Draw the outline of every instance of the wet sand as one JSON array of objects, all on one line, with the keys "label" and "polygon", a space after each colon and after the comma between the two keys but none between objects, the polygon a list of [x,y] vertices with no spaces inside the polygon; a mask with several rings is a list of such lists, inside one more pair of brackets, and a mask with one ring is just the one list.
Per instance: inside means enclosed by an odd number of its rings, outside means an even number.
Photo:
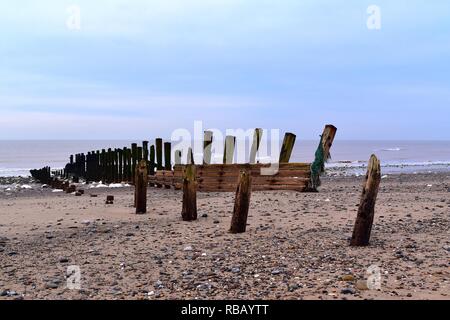
[{"label": "wet sand", "polygon": [[[133,188],[87,189],[82,197],[52,192],[48,189],[21,190],[17,192],[0,191],[0,299],[450,299],[450,173],[390,175],[382,180],[376,211],[370,246],[365,248],[352,248],[347,244],[351,235],[361,191],[363,177],[325,177],[319,193],[273,192],[253,192],[251,202],[247,233],[236,235],[228,233],[234,198],[232,193],[198,193],[199,219],[193,222],[182,222],[181,217],[181,191],[150,188],[148,194],[148,214],[133,215]],[[381,290],[365,290],[358,281],[368,278],[367,269],[374,264],[381,269]],[[67,266],[79,265],[81,273],[81,290],[69,289],[66,284]],[[114,205],[105,205],[107,194],[115,195]],[[98,197],[89,197],[94,192]]]}]

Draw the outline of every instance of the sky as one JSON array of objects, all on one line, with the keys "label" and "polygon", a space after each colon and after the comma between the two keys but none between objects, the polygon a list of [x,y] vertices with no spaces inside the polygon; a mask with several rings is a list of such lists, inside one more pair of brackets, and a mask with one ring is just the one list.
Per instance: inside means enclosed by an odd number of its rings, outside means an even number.
[{"label": "sky", "polygon": [[0,1],[0,139],[151,139],[157,136],[168,137],[178,128],[193,130],[194,121],[203,121],[204,128],[231,129],[268,128],[294,132],[299,139],[316,139],[326,123],[335,124],[340,140],[450,140],[450,2],[446,0],[344,0],[108,0],[98,1],[78,0]]}]

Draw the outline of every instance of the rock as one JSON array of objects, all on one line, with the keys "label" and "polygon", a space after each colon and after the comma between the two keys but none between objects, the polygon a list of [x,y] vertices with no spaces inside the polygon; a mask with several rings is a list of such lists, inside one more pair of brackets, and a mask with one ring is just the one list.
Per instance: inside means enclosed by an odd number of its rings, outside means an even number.
[{"label": "rock", "polygon": [[297,284],[292,284],[294,285],[289,285],[288,290],[290,292],[292,292],[300,288],[301,287]]},{"label": "rock", "polygon": [[218,220],[214,220],[213,222],[214,224],[218,224],[221,222]]},{"label": "rock", "polygon": [[59,285],[57,283],[53,282],[48,282],[45,284],[45,288],[48,289],[55,289],[59,287]]},{"label": "rock", "polygon": [[358,280],[356,283],[356,288],[359,290],[369,290],[369,289],[367,285],[367,280]]},{"label": "rock", "polygon": [[282,273],[282,270],[278,269],[273,269],[275,270],[272,270],[271,274],[273,275],[277,275]]},{"label": "rock", "polygon": [[450,246],[448,245],[444,245],[443,248],[445,251],[450,252]]},{"label": "rock", "polygon": [[157,289],[161,289],[165,287],[164,286],[163,283],[159,280],[155,283],[154,287]]},{"label": "rock", "polygon": [[232,267],[231,272],[234,273],[239,273],[241,271],[239,267]]},{"label": "rock", "polygon": [[341,281],[344,281],[351,282],[355,280],[355,277],[353,275],[349,274],[345,275],[344,274],[341,278]]},{"label": "rock", "polygon": [[65,257],[61,257],[59,260],[60,263],[65,263],[69,262],[69,259]]},{"label": "rock", "polygon": [[345,288],[341,290],[341,293],[344,294],[355,294],[356,291],[354,289],[350,288]]},{"label": "rock", "polygon": [[4,290],[0,292],[0,296],[3,297],[8,295],[9,290]]},{"label": "rock", "polygon": [[205,218],[209,216],[205,213],[204,215],[203,213],[201,217]]},{"label": "rock", "polygon": [[128,233],[124,236],[129,237],[133,237],[134,235],[134,233]]},{"label": "rock", "polygon": [[186,246],[184,249],[184,251],[192,251],[193,250],[192,246]]}]

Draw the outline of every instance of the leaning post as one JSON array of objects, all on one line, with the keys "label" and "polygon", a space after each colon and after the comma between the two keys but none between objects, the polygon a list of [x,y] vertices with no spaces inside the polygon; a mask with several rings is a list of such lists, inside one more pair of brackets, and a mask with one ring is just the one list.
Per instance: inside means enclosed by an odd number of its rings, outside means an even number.
[{"label": "leaning post", "polygon": [[371,231],[374,218],[375,206],[381,179],[381,167],[380,162],[376,156],[372,155],[369,161],[367,172],[364,183],[363,190],[356,220],[350,244],[352,246],[365,246],[369,245]]}]

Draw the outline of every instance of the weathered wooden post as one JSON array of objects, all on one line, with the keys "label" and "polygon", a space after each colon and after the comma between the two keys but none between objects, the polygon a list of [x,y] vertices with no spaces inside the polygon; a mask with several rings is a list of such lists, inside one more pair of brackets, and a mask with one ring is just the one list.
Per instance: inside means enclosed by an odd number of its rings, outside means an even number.
[{"label": "weathered wooden post", "polygon": [[119,182],[120,182],[124,181],[123,168],[123,149],[118,149],[118,178]]},{"label": "weathered wooden post", "polygon": [[127,161],[128,165],[127,166],[127,170],[128,182],[132,182],[133,181],[133,177],[134,173],[132,171],[132,150],[129,148],[127,148]]},{"label": "weathered wooden post", "polygon": [[145,160],[141,160],[138,165],[136,169],[135,176],[135,198],[136,214],[142,214],[146,213],[147,207],[147,188],[148,182],[147,161]]},{"label": "weathered wooden post", "polygon": [[282,147],[280,152],[279,163],[288,163],[290,159],[295,142],[296,138],[296,135],[292,133],[286,133],[283,142]]},{"label": "weathered wooden post", "polygon": [[336,134],[337,128],[332,125],[326,125],[320,140],[319,145],[315,153],[315,158],[311,165],[311,176],[310,181],[308,185],[307,191],[313,192],[317,192],[317,188],[321,185],[320,176],[325,170],[325,163],[330,157],[330,150]]},{"label": "weathered wooden post", "polygon": [[169,170],[169,172],[172,168],[171,161],[171,142],[165,142],[164,145],[164,164],[165,162],[164,168],[165,170]]},{"label": "weathered wooden post", "polygon": [[138,165],[140,161],[143,160],[143,149],[140,145],[137,149],[137,163]]},{"label": "weathered wooden post", "polygon": [[380,162],[376,156],[372,155],[369,161],[367,172],[364,183],[361,199],[350,245],[353,246],[367,246],[369,243],[372,226],[374,217],[375,205],[381,179],[381,167]]},{"label": "weathered wooden post", "polygon": [[181,150],[176,150],[175,153],[175,165],[180,165],[181,163],[181,159],[182,155]]},{"label": "weathered wooden post", "polygon": [[182,219],[185,221],[191,221],[197,219],[197,205],[196,200],[197,202],[196,195],[197,188],[196,173],[196,168],[194,164],[189,164],[184,167],[183,172],[183,190],[182,213]]},{"label": "weathered wooden post", "polygon": [[232,164],[233,162],[235,146],[236,138],[233,136],[226,136],[225,141],[224,149],[223,162],[225,164]]},{"label": "weathered wooden post", "polygon": [[108,148],[108,180],[107,178],[108,183],[110,183],[114,181],[114,167],[113,156],[113,152],[111,148]]},{"label": "weathered wooden post", "polygon": [[190,164],[195,164],[193,153],[193,151],[191,147],[188,148],[187,157],[187,162],[185,163]]},{"label": "weathered wooden post", "polygon": [[153,144],[150,148],[150,161],[149,159],[150,164],[149,169],[149,173],[150,175],[154,175],[155,173],[155,147]]},{"label": "weathered wooden post", "polygon": [[102,149],[101,158],[101,179],[104,184],[106,180],[107,168],[107,163],[106,150],[104,149]]},{"label": "weathered wooden post", "polygon": [[119,166],[118,159],[118,150],[119,149],[115,148],[112,153],[113,157],[113,182],[120,182],[118,176],[118,164]]},{"label": "weathered wooden post", "polygon": [[160,138],[156,138],[155,140],[156,150],[156,154],[157,170],[161,170],[163,169],[162,160],[162,139]]},{"label": "weathered wooden post", "polygon": [[148,163],[149,157],[149,151],[148,146],[149,142],[147,141],[143,141],[143,147],[142,145],[143,151],[143,159],[147,161]]},{"label": "weathered wooden post", "polygon": [[137,143],[132,143],[131,148],[131,179],[134,184],[135,173],[137,162]]},{"label": "weathered wooden post", "polygon": [[337,129],[335,126],[331,125],[326,125],[323,132],[321,139],[323,148],[324,157],[325,161],[329,159],[330,157],[330,150],[336,135]]},{"label": "weathered wooden post", "polygon": [[236,191],[234,207],[233,214],[231,222],[230,233],[242,233],[246,231],[247,220],[250,202],[251,194],[251,173],[250,169],[244,169],[240,171],[240,172],[237,190]]},{"label": "weathered wooden post", "polygon": [[97,182],[101,180],[101,171],[100,154],[101,156],[100,150],[97,150],[96,153],[96,159],[95,157],[96,164],[96,168],[95,179]]},{"label": "weathered wooden post", "polygon": [[255,164],[256,162],[256,155],[259,149],[261,139],[263,132],[264,131],[260,128],[256,128],[254,132],[253,140],[251,148],[250,155],[249,163],[251,164]]},{"label": "weathered wooden post", "polygon": [[203,164],[211,164],[211,157],[213,138],[213,132],[211,131],[204,131],[203,153]]}]

